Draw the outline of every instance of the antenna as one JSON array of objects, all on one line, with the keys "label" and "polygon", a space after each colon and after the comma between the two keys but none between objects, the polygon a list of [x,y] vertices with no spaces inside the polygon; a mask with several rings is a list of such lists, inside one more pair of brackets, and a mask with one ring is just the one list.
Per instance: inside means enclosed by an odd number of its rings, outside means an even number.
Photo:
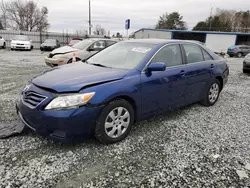
[{"label": "antenna", "polygon": [[210,13],[210,22],[209,20],[210,24],[209,29],[211,32],[212,22],[212,18],[213,8],[212,6]]}]

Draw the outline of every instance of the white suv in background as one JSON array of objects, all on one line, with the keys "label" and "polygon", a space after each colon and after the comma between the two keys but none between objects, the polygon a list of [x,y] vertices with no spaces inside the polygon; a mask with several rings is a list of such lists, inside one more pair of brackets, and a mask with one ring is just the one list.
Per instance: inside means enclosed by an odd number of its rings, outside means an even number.
[{"label": "white suv in background", "polygon": [[0,36],[0,48],[1,48],[5,49],[6,47],[6,43],[3,37]]},{"label": "white suv in background", "polygon": [[19,49],[20,50],[32,50],[33,48],[32,41],[27,37],[29,36],[21,35],[16,35],[11,41],[11,50]]}]

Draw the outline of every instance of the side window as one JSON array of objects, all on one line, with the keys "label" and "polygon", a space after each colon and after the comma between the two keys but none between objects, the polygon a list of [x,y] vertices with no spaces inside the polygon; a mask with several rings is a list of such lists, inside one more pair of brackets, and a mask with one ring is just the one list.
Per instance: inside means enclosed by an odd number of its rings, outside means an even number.
[{"label": "side window", "polygon": [[116,43],[115,41],[106,41],[107,43],[107,47],[112,45]]},{"label": "side window", "polygon": [[209,53],[207,51],[203,50],[202,50],[205,61],[212,60],[213,60],[213,59]]},{"label": "side window", "polygon": [[198,46],[194,44],[183,44],[183,46],[185,50],[187,61],[188,65],[190,63],[194,63],[204,61],[204,60],[201,48]]},{"label": "side window", "polygon": [[101,50],[105,48],[105,41],[97,41],[93,44],[92,44],[90,48],[94,50],[92,51],[97,51]]},{"label": "side window", "polygon": [[167,67],[170,67],[175,66],[182,65],[182,57],[180,47],[178,44],[173,44],[175,45],[169,45],[164,47],[155,55],[151,61],[151,63],[160,62],[165,63]]}]

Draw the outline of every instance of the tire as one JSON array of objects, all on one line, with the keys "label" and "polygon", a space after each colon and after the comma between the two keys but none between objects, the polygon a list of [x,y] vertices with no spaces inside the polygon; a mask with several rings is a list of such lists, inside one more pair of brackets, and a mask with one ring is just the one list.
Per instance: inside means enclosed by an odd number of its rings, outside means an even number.
[{"label": "tire", "polygon": [[249,73],[249,71],[245,69],[243,69],[243,73]]},{"label": "tire", "polygon": [[[212,106],[216,103],[218,99],[222,88],[221,89],[221,84],[219,80],[217,79],[213,79],[213,81],[209,85],[208,87],[204,98],[201,102],[202,105],[205,106]],[[216,92],[215,91],[216,89],[215,88],[216,84],[218,88],[217,94],[215,97]],[[212,86],[214,89],[214,95],[211,92]],[[213,98],[213,100],[209,97],[214,96],[211,98]]]},{"label": "tire", "polygon": [[229,57],[234,57],[234,55],[229,55]]},{"label": "tire", "polygon": [[11,48],[11,52],[12,51],[15,49]]},{"label": "tire", "polygon": [[240,51],[237,55],[238,58],[241,58],[243,55]]},{"label": "tire", "polygon": [[3,46],[3,47],[1,48],[6,49],[6,43],[4,41]]},{"label": "tire", "polygon": [[[134,122],[134,110],[131,104],[125,100],[121,99],[118,99],[111,102],[107,105],[106,105],[96,121],[95,134],[96,139],[105,144],[110,144],[118,142],[126,138],[130,131],[131,131],[132,125]],[[111,125],[111,127],[105,127],[105,123]],[[121,115],[119,117],[118,110],[119,109],[123,109],[120,111]],[[111,117],[112,111],[113,113],[113,120]],[[123,120],[123,117],[126,113],[127,114],[124,118]],[[120,129],[120,135],[118,135],[118,134]],[[126,124],[126,127],[122,126]],[[107,134],[110,133],[110,135]]]}]

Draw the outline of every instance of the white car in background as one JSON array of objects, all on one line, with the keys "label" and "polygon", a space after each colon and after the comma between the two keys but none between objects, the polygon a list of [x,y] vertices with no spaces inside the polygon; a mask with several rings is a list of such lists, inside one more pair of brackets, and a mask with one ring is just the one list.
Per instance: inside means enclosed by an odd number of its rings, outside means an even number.
[{"label": "white car in background", "polygon": [[6,43],[3,37],[0,36],[0,47],[4,49],[6,48]]},{"label": "white car in background", "polygon": [[27,37],[29,36],[21,35],[16,35],[11,41],[11,50],[17,50],[15,49],[22,50],[32,50],[33,48],[32,41]]}]

